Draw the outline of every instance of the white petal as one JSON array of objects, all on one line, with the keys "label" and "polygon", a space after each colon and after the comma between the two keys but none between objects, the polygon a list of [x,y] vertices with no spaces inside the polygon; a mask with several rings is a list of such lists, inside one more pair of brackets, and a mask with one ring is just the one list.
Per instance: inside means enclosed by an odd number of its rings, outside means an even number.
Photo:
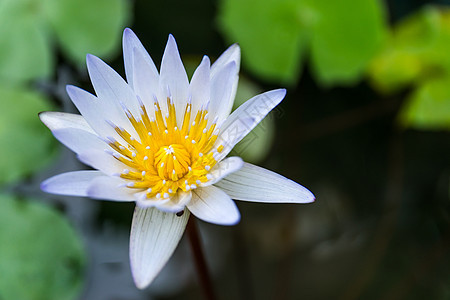
[{"label": "white petal", "polygon": [[91,55],[87,55],[87,64],[89,75],[90,77],[98,98],[102,101],[107,102],[107,105],[111,106],[116,112],[113,119],[109,119],[117,125],[124,127],[127,131],[135,136],[138,136],[126,116],[126,113],[123,107],[124,106],[130,111],[132,115],[136,117],[139,116],[139,103],[136,96],[131,88],[120,75],[98,57]]},{"label": "white petal", "polygon": [[233,85],[235,81],[237,68],[236,63],[232,61],[215,74],[211,79],[211,102],[209,108],[212,118],[217,116],[219,124],[230,114],[234,100],[234,95],[232,95]]},{"label": "white petal", "polygon": [[195,71],[193,75],[189,86],[189,90],[188,94],[192,97],[192,102],[191,117],[195,118],[196,112],[200,109],[203,104],[210,100],[210,61],[208,57],[204,56],[200,64]]},{"label": "white petal", "polygon": [[41,189],[48,193],[64,195],[77,196],[87,196],[87,190],[92,180],[96,178],[104,176],[104,174],[98,171],[77,171],[73,172],[63,173],[52,177],[48,179],[41,183]]},{"label": "white petal", "polygon": [[208,185],[214,184],[219,181],[226,176],[239,170],[244,164],[243,160],[239,157],[230,157],[223,160],[216,165],[209,173],[209,174],[212,178],[205,183],[200,184],[201,187],[210,186]]},{"label": "white petal", "polygon": [[189,216],[189,211],[186,210],[182,216],[178,216],[173,213],[166,213],[154,208],[141,208],[137,205],[133,217],[130,238],[130,257],[131,269],[135,283],[138,288],[143,289],[151,283],[170,258],[179,242],[185,229]]},{"label": "white petal", "polygon": [[154,115],[154,96],[158,95],[159,91],[159,75],[156,68],[150,66],[147,60],[143,54],[135,49],[134,57],[133,62],[133,73],[134,83],[133,87],[135,92],[140,98],[142,102],[145,106],[147,112],[150,117]]},{"label": "white petal", "polygon": [[307,203],[312,202],[316,199],[309,190],[293,181],[282,176],[274,172],[268,170],[245,162],[244,166],[238,171],[226,177],[214,185],[225,191],[232,199],[256,202],[279,203]]},{"label": "white petal", "polygon": [[[52,133],[60,142],[73,151],[78,154],[88,150],[92,150],[103,151],[109,147],[106,143],[99,138],[95,133],[91,133],[77,128],[63,128],[61,129],[53,130]],[[104,155],[108,155],[106,152]]]},{"label": "white petal", "polygon": [[[150,56],[143,46],[138,38],[130,28],[125,28],[123,35],[123,50],[125,70],[128,83],[136,90],[135,80],[139,78],[140,74],[159,74],[154,63]],[[143,64],[136,63],[136,55],[140,56],[139,62]]]},{"label": "white petal", "polygon": [[122,123],[130,123],[123,114],[123,110],[118,110],[117,106],[108,101],[100,99],[89,93],[77,87],[69,85],[65,88],[68,94],[74,104],[90,126],[97,134],[103,137],[112,136],[121,141],[121,139],[116,132],[105,120],[113,120],[116,125],[122,125]]},{"label": "white petal", "polygon": [[187,192],[179,191],[175,196],[170,199],[170,201],[156,205],[157,208],[162,211],[176,213],[184,210],[185,206],[190,202],[192,197],[192,193],[189,191]]},{"label": "white petal", "polygon": [[91,149],[84,149],[86,150],[78,154],[78,159],[85,164],[90,166],[101,171],[106,174],[110,175],[114,175],[120,173],[125,169],[133,170],[131,168],[125,165],[116,159],[110,154],[109,154],[104,151],[97,150]]},{"label": "white petal", "polygon": [[163,204],[168,202],[171,201],[171,198],[156,198],[158,197],[147,198],[146,196],[148,192],[145,190],[143,191],[135,194],[136,202],[137,205],[141,208],[145,208],[156,207]]},{"label": "white petal", "polygon": [[240,48],[238,44],[234,44],[228,48],[214,63],[211,68],[211,78],[216,75],[219,71],[231,62],[235,62],[236,68],[234,76],[234,80],[231,92],[230,97],[234,101],[238,84],[240,63]]},{"label": "white petal", "polygon": [[238,44],[233,44],[225,51],[222,54],[213,64],[211,68],[211,76],[213,76],[225,66],[229,64],[232,60],[236,63],[237,67],[236,73],[237,72],[239,71],[240,61],[240,48]]},{"label": "white petal", "polygon": [[119,104],[122,102],[130,109],[136,106],[137,102],[135,96],[130,87],[122,77],[112,68],[99,58],[93,55],[87,55],[86,61],[89,74],[90,77],[98,98],[107,99],[112,103]]},{"label": "white petal", "polygon": [[220,160],[224,158],[240,140],[248,134],[272,109],[282,101],[286,93],[286,89],[277,89],[256,96],[247,101],[239,107],[229,116],[221,127],[221,130],[218,138],[215,144],[217,146],[222,145],[225,147],[216,160]]},{"label": "white petal", "polygon": [[135,195],[137,200],[136,203],[140,208],[144,208],[155,207],[162,211],[167,212],[176,213],[184,210],[185,206],[191,199],[192,195],[190,191],[186,192],[180,191],[174,196],[170,198],[159,198],[155,197],[151,198],[146,198],[147,191],[143,191]]},{"label": "white petal", "polygon": [[95,133],[92,129],[81,115],[61,112],[53,112],[49,111],[47,112],[43,112],[39,113],[39,117],[44,124],[51,130],[56,130],[66,128],[74,128],[86,131],[91,133]]},{"label": "white petal", "polygon": [[211,223],[222,225],[233,225],[238,223],[240,219],[240,213],[234,201],[222,190],[214,186],[207,186],[209,187],[204,187],[193,190],[193,195],[191,200],[187,205],[188,209],[198,218]]},{"label": "white petal", "polygon": [[160,105],[166,103],[166,98],[171,96],[175,104],[177,115],[177,120],[180,120],[184,113],[184,109],[187,101],[187,93],[189,84],[187,75],[179,54],[175,39],[172,35],[169,35],[168,41],[163,55],[160,72],[160,87],[161,93],[159,96]]},{"label": "white petal", "polygon": [[87,195],[92,198],[96,199],[116,201],[124,202],[128,202],[135,201],[135,193],[141,190],[126,187],[122,186],[127,182],[119,178],[107,176],[103,176],[95,179],[91,182],[87,190]]}]

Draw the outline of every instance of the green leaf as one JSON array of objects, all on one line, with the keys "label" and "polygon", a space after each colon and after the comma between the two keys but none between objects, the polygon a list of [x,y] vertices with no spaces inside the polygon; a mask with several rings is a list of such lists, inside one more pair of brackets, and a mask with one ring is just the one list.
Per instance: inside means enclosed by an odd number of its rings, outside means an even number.
[{"label": "green leaf", "polygon": [[243,58],[243,64],[263,79],[280,81],[288,83],[294,83],[298,77],[303,53],[306,45],[307,33],[301,26],[298,14],[298,2],[289,0],[268,0],[264,1],[256,0],[222,0],[222,4],[219,17],[220,27],[230,41],[241,43]]},{"label": "green leaf", "polygon": [[383,8],[378,0],[343,0],[339,1],[327,0],[306,0],[304,5],[315,12],[316,18],[312,28],[311,51],[311,57],[313,70],[318,80],[324,85],[339,84],[351,84],[360,79],[374,55],[380,50],[386,36],[386,31]]},{"label": "green leaf", "polygon": [[384,50],[374,59],[369,70],[369,74],[374,87],[380,91],[388,93],[397,91],[411,85],[418,84],[422,81],[435,77],[448,76],[450,73],[450,55],[448,55],[448,49],[450,42],[450,9],[428,6],[400,21],[394,28],[392,34],[388,40]]},{"label": "green leaf", "polygon": [[425,82],[414,91],[408,100],[408,102],[402,109],[400,116],[400,122],[405,126],[425,130],[450,130],[450,77],[445,78],[435,79]]},{"label": "green leaf", "polygon": [[229,40],[240,42],[243,52],[243,63],[252,71],[264,79],[279,81],[290,84],[295,83],[298,77],[303,58],[308,50],[311,55],[312,69],[317,79],[324,85],[352,83],[359,79],[372,58],[380,48],[385,37],[385,24],[383,10],[379,0],[362,0],[358,1],[348,0],[337,1],[327,0],[270,0],[266,1],[246,0],[222,0],[219,18],[220,27]]},{"label": "green leaf", "polygon": [[51,109],[51,107],[46,99],[38,93],[23,89],[0,86],[0,147],[1,151],[0,160],[0,184],[14,181],[42,167],[52,159],[56,148],[54,139],[51,135],[49,130],[41,123],[38,117],[39,112]]},{"label": "green leaf", "polygon": [[82,285],[82,278],[85,259],[83,248],[79,238],[66,220],[59,213],[45,205],[36,202],[23,200],[19,201],[5,194],[0,194],[0,299],[66,300],[77,299]]},{"label": "green leaf", "polygon": [[121,34],[124,26],[130,15],[130,2],[125,0],[44,0],[45,12],[49,21],[56,33],[57,38],[61,44],[64,52],[72,59],[79,63],[84,63],[86,54],[89,53],[104,57],[113,54],[118,48],[120,44]]},{"label": "green leaf", "polygon": [[[231,154],[239,156],[246,161],[253,163],[257,163],[261,161],[266,157],[270,150],[275,137],[275,124],[274,117],[277,111],[275,107],[275,113],[271,113],[264,119],[242,140],[235,146]],[[234,104],[234,108],[238,107],[248,100],[261,92],[258,87],[247,79],[240,77],[240,80]]]},{"label": "green leaf", "polygon": [[3,0],[0,4],[0,79],[3,83],[8,82],[14,83],[21,82],[32,79],[48,77],[53,67],[53,63],[49,39],[47,35],[45,23],[41,22],[40,7],[39,2],[28,0]]}]

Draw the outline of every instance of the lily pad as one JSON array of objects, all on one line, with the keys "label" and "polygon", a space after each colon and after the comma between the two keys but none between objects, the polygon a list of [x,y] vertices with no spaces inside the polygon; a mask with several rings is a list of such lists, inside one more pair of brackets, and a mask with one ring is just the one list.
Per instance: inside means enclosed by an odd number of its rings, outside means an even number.
[{"label": "lily pad", "polygon": [[257,75],[266,80],[274,80],[290,84],[295,83],[298,77],[306,54],[310,54],[312,69],[318,81],[324,85],[338,84],[351,84],[359,79],[372,58],[382,45],[386,32],[383,8],[379,0],[363,0],[359,1],[347,0],[338,1],[322,0],[271,0],[267,1],[245,0],[222,0],[219,21],[220,27],[228,39],[241,44],[245,65]]},{"label": "lily pad", "polygon": [[131,6],[129,1],[122,0],[45,0],[44,4],[46,16],[53,28],[64,52],[72,59],[79,63],[84,63],[86,54],[89,53],[104,57],[110,55],[117,50],[121,40],[121,34],[124,26],[130,15],[130,10]]},{"label": "lily pad", "polygon": [[6,194],[0,194],[0,299],[8,300],[13,299],[54,300],[76,299],[82,287],[85,257],[81,241],[65,218],[56,211],[47,206],[31,200],[17,200]]},{"label": "lily pad", "polygon": [[18,82],[38,78],[44,78],[49,75],[53,66],[53,61],[51,57],[50,39],[49,39],[44,22],[42,22],[40,8],[37,1],[25,0],[2,0],[0,7],[0,39],[1,43],[0,52],[0,78],[2,82]]},{"label": "lily pad", "polygon": [[24,89],[0,86],[0,147],[1,151],[0,160],[0,184],[15,181],[30,173],[37,170],[42,167],[54,158],[55,150],[55,142],[50,132],[40,121],[37,115],[40,111],[50,110],[51,106],[47,100],[41,95],[35,92]]},{"label": "lily pad", "polygon": [[231,44],[237,42],[241,44],[244,65],[264,79],[293,83],[297,79],[301,62],[307,40],[307,31],[301,26],[299,17],[297,14],[299,2],[287,0],[270,0],[266,1],[250,0],[222,0],[219,16],[220,27]]},{"label": "lily pad", "polygon": [[104,57],[112,54],[119,49],[121,34],[124,26],[130,15],[131,1],[123,0],[1,0],[0,5],[0,79],[4,82],[19,83],[30,80],[46,78],[51,74],[54,67],[54,54],[53,48],[55,44],[51,37],[56,37],[59,42],[64,53],[71,59],[77,63],[84,63],[86,53],[96,54]]}]

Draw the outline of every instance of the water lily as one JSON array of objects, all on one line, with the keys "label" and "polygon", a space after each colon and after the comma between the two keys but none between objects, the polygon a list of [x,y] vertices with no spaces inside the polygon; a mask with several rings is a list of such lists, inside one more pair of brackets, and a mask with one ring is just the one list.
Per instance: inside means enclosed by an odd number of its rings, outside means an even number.
[{"label": "water lily", "polygon": [[169,36],[159,71],[139,40],[130,29],[125,29],[123,37],[123,49],[126,77],[127,81],[101,60],[93,55],[87,55],[87,66],[96,96],[74,86],[67,86],[67,93],[82,115],[56,112],[44,112],[39,115],[58,140],[77,154],[79,160],[95,169],[64,173],[51,178],[42,183],[42,189],[49,193],[88,197],[114,201],[134,201],[137,205],[133,216],[130,240],[130,259],[133,278],[138,288],[144,288],[149,285],[172,255],[185,229],[190,213],[202,220],[220,225],[234,225],[240,220],[240,214],[233,200],[280,203],[305,203],[314,201],[314,195],[302,186],[269,170],[244,162],[238,157],[227,157],[233,147],[263,119],[268,112],[281,102],[287,92],[283,89],[274,90],[255,96],[230,114],[237,87],[240,58],[239,45],[232,45],[211,65],[208,57],[204,56],[189,82],[173,36]]}]

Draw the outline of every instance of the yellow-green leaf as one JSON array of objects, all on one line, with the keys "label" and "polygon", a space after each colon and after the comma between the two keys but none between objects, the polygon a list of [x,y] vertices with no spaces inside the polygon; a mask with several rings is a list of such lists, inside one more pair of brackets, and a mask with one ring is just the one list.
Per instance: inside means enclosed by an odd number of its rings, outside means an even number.
[{"label": "yellow-green leaf", "polygon": [[402,109],[400,116],[400,121],[404,126],[424,130],[450,130],[450,77],[445,78],[433,79],[425,82],[416,89],[411,95],[406,105]]}]

